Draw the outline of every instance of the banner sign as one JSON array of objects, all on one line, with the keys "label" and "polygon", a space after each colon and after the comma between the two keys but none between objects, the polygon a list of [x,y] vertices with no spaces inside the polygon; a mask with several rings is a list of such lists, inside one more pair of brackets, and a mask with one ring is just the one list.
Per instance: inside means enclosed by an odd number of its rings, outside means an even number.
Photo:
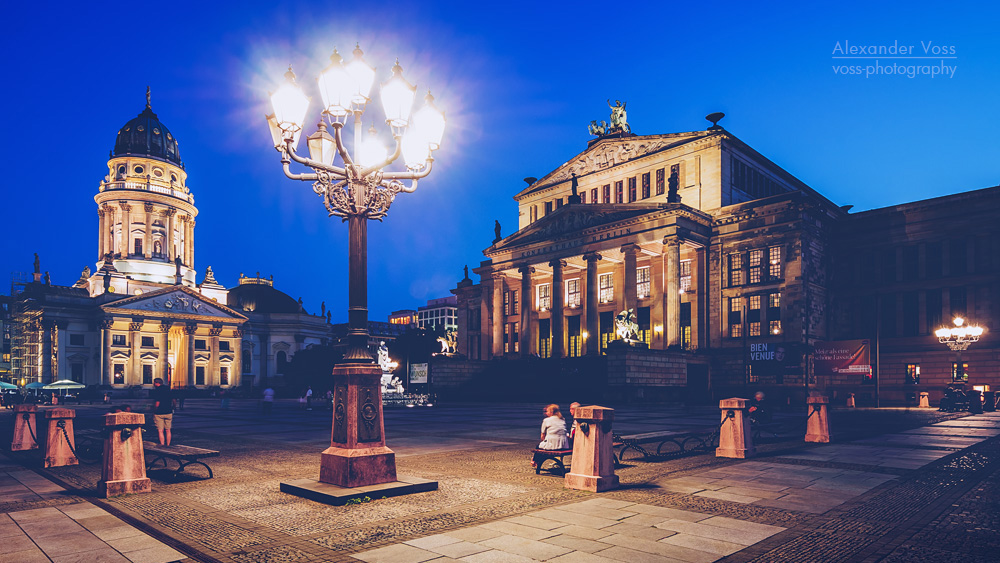
[{"label": "banner sign", "polygon": [[748,358],[751,365],[752,373],[760,375],[791,375],[801,372],[799,348],[793,343],[773,342],[762,342],[760,343],[749,343]]},{"label": "banner sign", "polygon": [[428,363],[422,363],[416,364],[410,364],[409,384],[426,384],[428,381]]},{"label": "banner sign", "polygon": [[819,342],[815,343],[813,356],[814,366],[814,372],[816,376],[826,376],[838,374],[854,374],[865,375],[871,373],[870,350],[870,340],[854,340]]}]

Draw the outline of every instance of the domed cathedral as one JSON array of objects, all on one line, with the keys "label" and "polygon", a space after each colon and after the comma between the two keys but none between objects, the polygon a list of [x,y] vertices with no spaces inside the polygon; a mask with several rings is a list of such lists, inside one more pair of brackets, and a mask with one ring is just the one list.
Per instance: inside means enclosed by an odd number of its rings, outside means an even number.
[{"label": "domed cathedral", "polygon": [[88,284],[90,295],[97,296],[107,292],[130,295],[139,295],[146,291],[179,284],[191,287],[195,286],[194,253],[195,218],[198,214],[180,155],[177,140],[152,110],[148,87],[144,111],[121,127],[108,163],[109,172],[100,185],[96,199],[99,221],[97,267]]},{"label": "domed cathedral", "polygon": [[93,386],[132,392],[151,388],[155,378],[161,378],[172,387],[201,389],[281,384],[284,367],[297,351],[329,342],[329,323],[325,315],[308,315],[302,303],[273,288],[273,279],[240,277],[240,284],[231,291],[217,281],[210,265],[199,282],[195,271],[194,232],[197,211],[175,137],[152,110],[148,88],[145,109],[119,129],[108,163],[108,171],[95,198],[98,208],[97,264],[94,271],[88,266],[70,287],[54,284],[36,256],[33,279],[14,288],[13,306],[12,372],[21,384],[69,379]]}]

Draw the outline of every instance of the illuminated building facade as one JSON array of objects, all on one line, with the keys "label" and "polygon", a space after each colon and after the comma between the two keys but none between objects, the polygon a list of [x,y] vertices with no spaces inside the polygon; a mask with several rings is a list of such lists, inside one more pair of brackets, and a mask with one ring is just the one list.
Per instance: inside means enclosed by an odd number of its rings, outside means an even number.
[{"label": "illuminated building facade", "polygon": [[434,331],[439,330],[443,332],[452,329],[457,329],[458,320],[457,315],[458,313],[456,296],[452,295],[446,297],[429,300],[425,306],[418,307],[416,323],[418,327]]},{"label": "illuminated building facade", "polygon": [[[851,338],[874,338],[874,328],[851,320],[873,310],[872,296],[882,289],[844,277],[846,263],[857,273],[884,266],[886,256],[938,256],[926,249],[954,235],[962,239],[960,253],[998,248],[997,222],[983,217],[976,240],[968,232],[963,209],[968,206],[998,216],[998,188],[857,214],[838,206],[715,123],[706,130],[662,135],[601,134],[584,151],[514,195],[519,211],[519,230],[485,249],[477,283],[465,278],[453,291],[458,300],[458,350],[470,360],[592,357],[605,364],[607,385],[625,396],[655,398],[706,397],[747,385],[801,392],[808,383],[824,387],[834,382],[811,380],[810,347],[818,341]],[[969,280],[931,281],[922,268],[917,278],[893,269],[893,301],[881,303],[887,315],[917,317],[923,342],[906,363],[917,363],[917,356],[933,354],[935,370],[947,355],[926,331],[932,315],[910,312],[915,299],[924,308],[930,285],[968,284]],[[983,269],[975,269],[975,310],[981,324],[1000,328],[998,264],[987,260]],[[629,309],[635,326],[631,346],[621,346],[614,319]],[[757,363],[751,351],[781,347],[782,362]],[[883,369],[883,382],[902,377],[901,356]],[[998,379],[996,360],[984,364],[980,377]],[[983,338],[980,353],[996,356],[997,345]],[[883,353],[900,351],[888,339],[883,333]],[[838,387],[840,394],[861,384],[860,378]],[[871,268],[858,265],[854,252],[860,252]],[[908,229],[919,215],[919,233]],[[971,297],[964,308],[972,315]]]},{"label": "illuminated building facade", "polygon": [[329,330],[325,317],[308,315],[300,304],[272,287],[271,280],[241,277],[239,286],[228,290],[218,282],[209,266],[200,282],[196,280],[194,244],[196,209],[176,140],[151,109],[147,92],[146,108],[120,129],[95,200],[98,207],[97,263],[94,272],[87,267],[72,286],[52,285],[47,272],[43,278],[37,256],[32,280],[19,284],[13,296],[13,373],[20,381],[48,383],[62,378],[115,388],[151,388],[154,378],[162,378],[173,387],[201,388],[259,384],[281,372],[280,366],[298,350],[329,340]]}]

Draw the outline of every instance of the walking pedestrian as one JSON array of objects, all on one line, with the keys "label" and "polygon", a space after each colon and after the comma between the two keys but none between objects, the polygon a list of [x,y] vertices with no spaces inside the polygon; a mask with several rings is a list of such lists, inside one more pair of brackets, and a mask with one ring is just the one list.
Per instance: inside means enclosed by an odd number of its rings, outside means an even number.
[{"label": "walking pedestrian", "polygon": [[170,389],[163,385],[163,380],[157,377],[154,381],[154,388],[149,395],[154,401],[154,420],[158,433],[159,445],[164,446],[169,446],[171,442],[171,434],[173,407],[173,398]]},{"label": "walking pedestrian", "polygon": [[262,404],[263,408],[263,413],[266,417],[271,414],[273,407],[275,391],[269,386],[263,391],[263,400]]}]

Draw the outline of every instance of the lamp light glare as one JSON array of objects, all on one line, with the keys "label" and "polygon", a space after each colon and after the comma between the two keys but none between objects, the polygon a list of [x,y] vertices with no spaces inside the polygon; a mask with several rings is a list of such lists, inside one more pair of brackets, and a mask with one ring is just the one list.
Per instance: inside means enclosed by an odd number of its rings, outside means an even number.
[{"label": "lamp light glare", "polygon": [[402,69],[397,59],[392,69],[392,77],[381,85],[381,97],[386,120],[392,127],[401,128],[406,126],[409,120],[416,88],[405,80],[402,75]]},{"label": "lamp light glare", "polygon": [[430,150],[426,139],[411,128],[403,136],[401,142],[401,148],[403,157],[407,168],[413,170],[419,170],[423,168],[430,157]]},{"label": "lamp light glare", "polygon": [[301,131],[309,103],[309,99],[295,81],[295,76],[290,65],[288,70],[285,74],[286,81],[270,96],[277,126],[284,134],[283,138],[288,139],[296,132]]},{"label": "lamp light glare", "polygon": [[413,115],[413,126],[417,129],[420,134],[426,138],[432,151],[438,149],[442,140],[446,121],[444,113],[433,104],[434,99],[429,90],[425,98],[426,104]]},{"label": "lamp light glare", "polygon": [[363,52],[358,44],[353,52],[353,60],[344,68],[352,80],[352,102],[357,105],[362,107],[369,101],[369,95],[375,76],[375,69],[367,64],[363,58]]},{"label": "lamp light glare", "polygon": [[325,111],[335,118],[343,117],[350,112],[352,97],[357,89],[353,76],[344,68],[341,57],[335,48],[330,58],[331,63],[320,75],[317,80]]},{"label": "lamp light glare", "polygon": [[376,135],[376,131],[373,125],[369,130],[369,136],[360,144],[358,157],[359,163],[364,167],[369,167],[376,166],[385,161],[388,156],[388,152],[384,145],[379,141]]}]

